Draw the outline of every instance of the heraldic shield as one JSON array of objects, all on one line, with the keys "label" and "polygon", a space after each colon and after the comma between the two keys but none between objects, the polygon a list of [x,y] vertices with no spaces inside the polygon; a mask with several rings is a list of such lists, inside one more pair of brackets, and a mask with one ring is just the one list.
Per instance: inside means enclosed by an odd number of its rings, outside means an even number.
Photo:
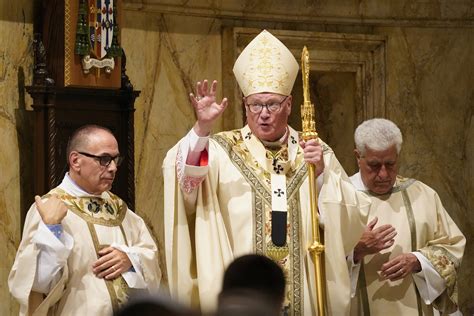
[{"label": "heraldic shield", "polygon": [[120,88],[121,64],[122,49],[119,43],[120,37],[120,31],[119,26],[121,14],[121,0],[64,0],[65,10],[64,26],[65,36],[64,67],[64,86],[87,86],[113,88]]},{"label": "heraldic shield", "polygon": [[75,48],[75,54],[82,56],[82,65],[84,73],[88,74],[92,68],[104,68],[107,73],[111,73],[115,66],[114,57],[121,56],[122,52],[117,40],[118,32],[118,24],[115,17],[117,7],[114,0],[80,0],[78,9]]}]

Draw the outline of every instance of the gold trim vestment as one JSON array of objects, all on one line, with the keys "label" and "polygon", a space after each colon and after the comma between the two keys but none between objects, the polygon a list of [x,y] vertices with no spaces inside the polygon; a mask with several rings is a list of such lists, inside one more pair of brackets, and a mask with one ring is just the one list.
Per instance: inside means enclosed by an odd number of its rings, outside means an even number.
[{"label": "gold trim vestment", "polygon": [[[308,178],[302,150],[299,146],[293,164],[286,160],[287,154],[278,154],[282,168],[286,168],[288,208],[287,249],[272,249],[269,218],[271,210],[270,173],[261,158],[252,156],[252,151],[245,139],[248,126],[242,129],[216,134],[209,140],[209,158],[208,171],[202,182],[197,188],[197,197],[193,200],[188,198],[192,193],[181,190],[177,175],[181,172],[176,162],[179,153],[180,143],[170,150],[163,164],[165,183],[176,183],[165,189],[165,243],[168,277],[171,295],[182,302],[198,306],[206,311],[215,309],[225,267],[236,257],[250,253],[261,253],[273,258],[284,268],[287,279],[287,292],[286,301],[290,315],[315,315],[314,274],[313,264],[307,250],[312,241]],[[323,143],[325,167],[323,185],[320,190],[320,203],[325,221],[325,240],[330,250],[326,253],[329,310],[335,315],[349,315],[350,299],[349,275],[345,257],[350,252],[363,231],[369,202],[365,195],[356,192],[330,148]],[[266,158],[275,157],[269,152]],[[295,132],[290,128],[290,136]]]}]

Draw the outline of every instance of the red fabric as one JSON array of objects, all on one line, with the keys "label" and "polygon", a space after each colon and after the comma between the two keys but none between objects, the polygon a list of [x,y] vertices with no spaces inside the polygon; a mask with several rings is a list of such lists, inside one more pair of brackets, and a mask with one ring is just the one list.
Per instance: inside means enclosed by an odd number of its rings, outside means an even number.
[{"label": "red fabric", "polygon": [[207,166],[208,164],[208,153],[206,149],[204,149],[201,153],[200,157],[199,166]]}]

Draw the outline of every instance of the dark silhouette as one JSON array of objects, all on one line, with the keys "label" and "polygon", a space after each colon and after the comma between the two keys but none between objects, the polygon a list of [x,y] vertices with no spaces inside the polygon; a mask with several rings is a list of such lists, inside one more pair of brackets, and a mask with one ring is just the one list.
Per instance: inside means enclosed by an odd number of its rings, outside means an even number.
[{"label": "dark silhouette", "polygon": [[234,260],[227,268],[224,277],[222,290],[219,296],[219,303],[217,315],[281,315],[285,292],[285,277],[283,271],[278,264],[265,256],[257,255],[245,255]]}]

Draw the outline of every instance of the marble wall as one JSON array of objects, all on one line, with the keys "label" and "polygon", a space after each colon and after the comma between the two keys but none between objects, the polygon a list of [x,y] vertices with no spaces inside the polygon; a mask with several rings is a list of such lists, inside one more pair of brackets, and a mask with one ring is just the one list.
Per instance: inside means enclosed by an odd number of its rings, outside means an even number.
[{"label": "marble wall", "polygon": [[[468,238],[472,241],[474,222],[469,212],[474,209],[474,96],[472,90],[474,74],[474,43],[473,14],[469,0],[449,1],[375,1],[282,1],[217,1],[195,0],[180,2],[169,0],[124,0],[122,46],[126,49],[128,74],[136,89],[142,92],[136,103],[135,123],[136,183],[136,212],[144,217],[158,240],[162,242],[163,182],[161,174],[161,163],[167,151],[192,127],[195,117],[187,96],[196,81],[206,78],[219,80],[220,98],[223,90],[236,89],[231,77],[232,64],[224,62],[232,47],[226,41],[224,29],[245,28],[371,35],[385,38],[384,114],[399,125],[405,137],[401,173],[422,180],[437,190],[449,212]],[[31,82],[32,60],[32,4],[26,0],[0,0],[0,131],[3,145],[0,154],[0,249],[5,257],[0,266],[0,315],[17,314],[18,308],[8,294],[7,279],[20,237],[20,211],[27,208],[32,199],[31,184],[31,102],[22,88]],[[319,125],[321,132],[337,150],[348,170],[354,170],[348,138],[361,116],[344,104],[356,104],[357,79],[352,71],[332,74],[323,71],[313,74],[318,84],[313,90],[330,121]],[[474,250],[469,243],[461,270],[460,301],[463,310],[474,312],[474,295],[468,290],[474,286]],[[242,125],[241,105],[233,103],[226,111],[215,131]],[[328,131],[340,130],[338,135]]]},{"label": "marble wall", "polygon": [[[10,297],[7,284],[8,275],[13,262],[20,239],[21,207],[27,207],[21,197],[29,187],[25,182],[31,181],[31,168],[23,163],[31,160],[31,122],[28,112],[32,100],[25,95],[24,86],[31,82],[32,64],[33,59],[32,50],[32,10],[33,4],[27,0],[18,1],[0,1],[0,126],[1,144],[0,155],[0,251],[2,258],[0,266],[0,315],[13,315],[18,314],[18,306]],[[32,200],[32,192],[28,191],[30,195]]]}]

